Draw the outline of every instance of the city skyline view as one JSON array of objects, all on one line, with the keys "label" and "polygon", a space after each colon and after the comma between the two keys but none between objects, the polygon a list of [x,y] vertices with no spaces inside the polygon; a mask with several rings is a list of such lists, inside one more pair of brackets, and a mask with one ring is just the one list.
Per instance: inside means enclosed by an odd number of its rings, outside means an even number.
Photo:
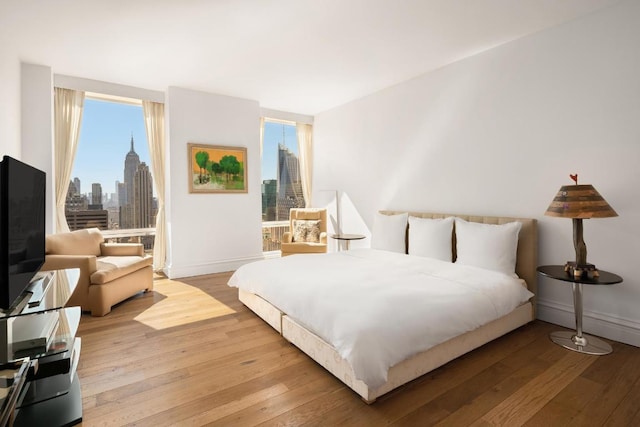
[{"label": "city skyline view", "polygon": [[[91,184],[101,183],[103,195],[108,196],[116,193],[115,180],[123,182],[124,178],[123,161],[130,148],[130,141],[133,136],[136,152],[142,161],[151,167],[142,109],[142,105],[134,105],[86,98],[85,102],[79,139],[71,180],[77,177],[81,183],[80,193],[85,194],[91,193]],[[277,178],[278,145],[283,143],[294,155],[298,156],[297,136],[295,126],[266,121],[263,138],[263,155],[261,173],[261,181]]]},{"label": "city skyline view", "polygon": [[124,159],[130,148],[132,136],[135,144],[135,150],[141,161],[150,166],[150,159],[141,105],[133,105],[92,99],[88,98],[85,102],[79,139],[71,180],[77,177],[81,183],[80,193],[85,194],[91,193],[91,185],[95,183],[101,184],[103,195],[116,194],[115,181],[124,182]]},{"label": "city skyline view", "polygon": [[[141,160],[135,146],[134,131],[130,135],[128,150],[124,153],[113,147],[125,148],[109,139],[122,135],[124,126],[137,129],[138,136],[143,125],[142,107],[138,105],[113,103],[88,99],[82,120],[76,160],[65,202],[65,214],[69,228],[73,230],[95,227],[103,230],[122,229],[142,229],[154,226],[157,206],[153,193],[153,180],[149,165]],[[145,248],[150,249],[154,240],[150,237],[143,239]],[[138,150],[144,151],[147,155],[146,144],[139,144]],[[87,176],[100,176],[88,181]]]},{"label": "city skyline view", "polygon": [[262,170],[261,177],[262,181],[273,179],[277,179],[278,149],[278,145],[283,143],[297,158],[298,154],[298,148],[296,130],[295,125],[290,125],[279,123],[266,121],[263,136]]}]

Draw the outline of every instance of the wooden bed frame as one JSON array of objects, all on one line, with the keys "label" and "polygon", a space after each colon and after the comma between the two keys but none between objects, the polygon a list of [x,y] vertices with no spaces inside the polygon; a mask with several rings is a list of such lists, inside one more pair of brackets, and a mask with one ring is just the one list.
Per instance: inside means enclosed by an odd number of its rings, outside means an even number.
[{"label": "wooden bed frame", "polygon": [[[390,368],[387,382],[381,386],[373,389],[355,378],[353,370],[347,361],[343,359],[332,346],[260,297],[239,289],[239,299],[285,338],[304,352],[361,396],[365,402],[372,403],[380,396],[442,365],[535,319],[535,297],[508,314],[472,331],[456,337],[415,355]],[[537,294],[537,223],[536,219],[476,216],[449,214],[408,212],[410,216],[426,218],[440,218],[455,216],[473,222],[492,224],[502,224],[515,221],[521,222],[522,226],[519,236],[516,270],[517,275],[526,281],[528,289],[533,293]],[[392,214],[403,213],[397,211],[380,211],[384,214]],[[454,232],[453,256],[455,260],[455,230]]]}]

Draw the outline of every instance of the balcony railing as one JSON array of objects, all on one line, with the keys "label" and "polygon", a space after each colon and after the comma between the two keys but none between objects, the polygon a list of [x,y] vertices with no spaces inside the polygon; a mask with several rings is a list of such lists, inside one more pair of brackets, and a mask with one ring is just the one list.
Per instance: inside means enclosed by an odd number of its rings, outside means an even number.
[{"label": "balcony railing", "polygon": [[[124,243],[128,242],[133,243],[143,243],[145,246],[145,252],[153,252],[153,244],[155,236],[155,228],[141,228],[139,229],[129,229],[101,230],[102,235],[104,236],[105,240],[111,242]],[[280,251],[283,234],[289,230],[289,221],[272,221],[262,223],[263,248],[263,252]]]},{"label": "balcony railing", "polygon": [[280,251],[283,234],[289,230],[289,221],[271,221],[269,222],[263,222],[262,225],[263,247],[263,252]]},{"label": "balcony railing", "polygon": [[106,241],[118,243],[142,243],[144,246],[145,253],[152,254],[153,252],[153,247],[155,239],[155,228],[139,228],[135,229],[124,229],[102,230],[100,231]]}]

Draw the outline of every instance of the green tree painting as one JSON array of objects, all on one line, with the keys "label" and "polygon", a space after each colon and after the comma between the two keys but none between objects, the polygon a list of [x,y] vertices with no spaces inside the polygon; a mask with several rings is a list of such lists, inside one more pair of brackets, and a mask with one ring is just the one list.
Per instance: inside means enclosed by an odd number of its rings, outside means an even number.
[{"label": "green tree painting", "polygon": [[247,149],[243,147],[218,146],[190,143],[188,148],[190,153],[190,192],[237,192],[244,193],[248,192],[246,182],[246,167]]},{"label": "green tree painting", "polygon": [[203,171],[205,171],[207,167],[207,164],[209,160],[209,154],[205,151],[199,151],[195,154],[195,158],[196,162],[200,169],[199,182],[201,185],[203,182],[204,176]]},{"label": "green tree painting", "polygon": [[226,181],[229,182],[236,179],[239,173],[240,173],[241,167],[240,163],[235,156],[228,155],[221,158],[220,162],[220,166],[222,170],[226,176]]}]

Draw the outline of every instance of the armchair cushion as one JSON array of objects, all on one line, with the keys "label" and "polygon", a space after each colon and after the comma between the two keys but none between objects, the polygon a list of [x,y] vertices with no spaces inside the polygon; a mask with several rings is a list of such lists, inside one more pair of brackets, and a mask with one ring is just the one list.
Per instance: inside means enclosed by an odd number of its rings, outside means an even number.
[{"label": "armchair cushion", "polygon": [[295,208],[290,210],[290,219],[307,220],[311,220],[326,219],[326,209],[304,208]]},{"label": "armchair cushion", "polygon": [[55,234],[47,236],[46,241],[46,254],[69,255],[88,255],[101,256],[101,251],[100,244],[104,241],[103,237],[98,228],[91,228],[65,233]]},{"label": "armchair cushion", "polygon": [[101,253],[102,256],[138,256],[140,257],[144,256],[144,245],[137,243],[100,243]]},{"label": "armchair cushion", "polygon": [[107,283],[136,271],[146,266],[152,266],[153,258],[149,256],[145,257],[133,256],[107,256],[98,258],[97,263],[98,270],[91,275],[91,283],[101,285]]},{"label": "armchair cushion", "polygon": [[296,253],[325,253],[327,248],[325,243],[314,243],[301,242],[297,243],[281,243],[281,250],[283,255],[288,255]]}]

